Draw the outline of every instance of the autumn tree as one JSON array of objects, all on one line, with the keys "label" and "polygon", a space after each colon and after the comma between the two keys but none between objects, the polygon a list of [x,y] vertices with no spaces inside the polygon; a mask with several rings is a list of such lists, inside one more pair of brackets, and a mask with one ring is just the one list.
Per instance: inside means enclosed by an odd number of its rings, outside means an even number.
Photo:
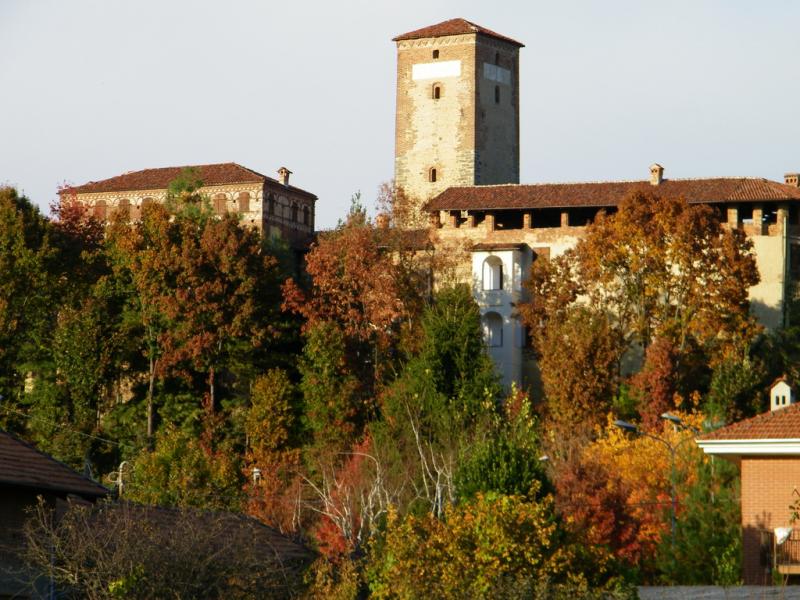
[{"label": "autumn tree", "polygon": [[11,188],[0,188],[0,395],[4,396],[6,405],[20,398],[26,369],[23,365],[40,362],[47,347],[47,339],[54,314],[55,301],[53,283],[49,267],[53,251],[47,222],[29,200]]},{"label": "autumn tree", "polygon": [[749,310],[748,289],[759,280],[751,243],[742,231],[723,227],[711,206],[691,205],[682,200],[639,193],[623,199],[616,213],[599,215],[575,247],[551,261],[535,261],[529,285],[532,300],[520,306],[520,312],[532,335],[536,352],[541,356],[546,353],[553,331],[568,315],[573,305],[584,305],[604,314],[613,337],[621,341],[623,349],[647,349],[656,337],[662,339],[674,349],[679,383],[697,370],[697,360],[707,365],[739,351],[749,343],[757,329]]}]

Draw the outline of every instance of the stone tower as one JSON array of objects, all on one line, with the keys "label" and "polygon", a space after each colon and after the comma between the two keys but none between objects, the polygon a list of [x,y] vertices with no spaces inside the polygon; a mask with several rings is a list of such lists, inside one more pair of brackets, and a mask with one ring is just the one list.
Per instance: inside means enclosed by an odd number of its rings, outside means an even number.
[{"label": "stone tower", "polygon": [[395,183],[399,194],[406,199],[409,210],[405,225],[421,224],[421,205],[450,186],[519,183],[519,102],[518,67],[520,43],[462,19],[454,19],[398,36],[394,40],[397,44],[397,77]]}]

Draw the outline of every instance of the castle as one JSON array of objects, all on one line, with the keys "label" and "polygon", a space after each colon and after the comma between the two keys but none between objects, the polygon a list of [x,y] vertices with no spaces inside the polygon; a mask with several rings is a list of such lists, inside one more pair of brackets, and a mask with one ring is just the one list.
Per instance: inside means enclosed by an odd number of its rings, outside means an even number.
[{"label": "castle", "polygon": [[301,252],[308,248],[314,234],[316,195],[289,184],[291,172],[284,166],[278,170],[279,179],[273,179],[233,162],[185,167],[172,167],[148,169],[127,173],[104,180],[66,188],[60,192],[62,196],[70,196],[91,209],[95,217],[105,222],[115,213],[120,213],[130,220],[138,220],[143,206],[154,202],[163,203],[167,197],[169,184],[188,169],[192,169],[192,176],[203,182],[199,192],[209,198],[215,214],[238,213],[243,224],[257,229],[265,236],[282,239],[294,250]]},{"label": "castle", "polygon": [[397,36],[397,83],[395,185],[411,208],[405,227],[431,222],[438,242],[468,242],[472,259],[465,268],[481,311],[487,344],[505,384],[526,383],[523,355],[525,333],[514,306],[524,298],[523,283],[535,256],[553,257],[574,246],[600,210],[611,211],[630,193],[649,190],[665,197],[678,197],[713,207],[728,227],[743,229],[753,242],[761,282],[749,290],[753,312],[765,326],[773,328],[785,325],[787,300],[791,281],[800,275],[800,179],[797,173],[786,174],[783,182],[741,177],[697,179],[665,179],[663,166],[653,163],[643,180],[560,184],[519,185],[519,51],[523,44],[463,19],[454,19]]}]

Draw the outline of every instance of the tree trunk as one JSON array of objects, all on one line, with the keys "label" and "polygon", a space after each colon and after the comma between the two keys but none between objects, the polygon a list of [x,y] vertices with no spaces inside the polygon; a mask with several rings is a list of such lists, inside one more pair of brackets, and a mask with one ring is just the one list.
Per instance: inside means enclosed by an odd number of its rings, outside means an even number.
[{"label": "tree trunk", "polygon": [[153,398],[155,375],[155,359],[151,356],[149,360],[149,381],[147,399],[147,437],[149,446],[152,450],[152,444],[154,424]]}]

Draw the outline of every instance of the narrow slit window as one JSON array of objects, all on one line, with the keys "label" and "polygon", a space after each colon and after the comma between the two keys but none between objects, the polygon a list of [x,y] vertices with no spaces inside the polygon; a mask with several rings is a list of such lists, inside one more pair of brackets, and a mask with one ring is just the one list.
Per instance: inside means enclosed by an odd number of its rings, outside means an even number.
[{"label": "narrow slit window", "polygon": [[439,57],[439,50],[437,49],[432,51],[432,58],[434,59],[438,59]]},{"label": "narrow slit window", "polygon": [[500,102],[500,87],[496,85],[494,91],[495,103],[499,104]]},{"label": "narrow slit window", "polygon": [[429,182],[433,182],[432,183],[437,181],[437,169],[432,167],[429,171]]},{"label": "narrow slit window", "polygon": [[441,98],[442,88],[441,90],[441,85],[437,84],[435,84],[432,89],[432,98],[436,100],[440,99]]}]

